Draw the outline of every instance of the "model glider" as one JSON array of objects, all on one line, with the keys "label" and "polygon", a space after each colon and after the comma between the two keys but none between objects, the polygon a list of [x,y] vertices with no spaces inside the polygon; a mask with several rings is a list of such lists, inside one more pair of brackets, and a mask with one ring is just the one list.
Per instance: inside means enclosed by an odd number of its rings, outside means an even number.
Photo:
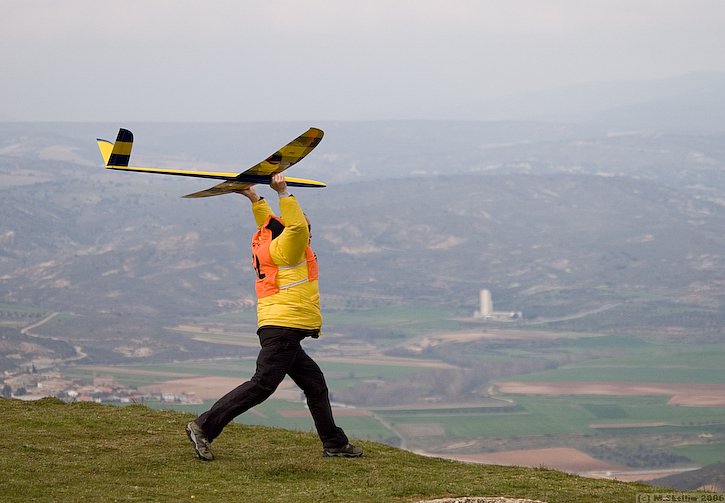
[{"label": "model glider", "polygon": [[[215,196],[242,190],[256,184],[268,184],[271,180],[272,175],[279,173],[300,161],[316,147],[323,138],[323,131],[316,128],[311,128],[261,162],[241,173],[230,173],[128,166],[133,143],[133,135],[130,130],[120,129],[114,144],[101,138],[96,140],[107,169],[153,173],[224,180],[223,182],[208,189],[183,196],[187,198],[197,198]],[[324,183],[317,181],[298,178],[285,177],[287,185],[297,187],[326,187]]]}]

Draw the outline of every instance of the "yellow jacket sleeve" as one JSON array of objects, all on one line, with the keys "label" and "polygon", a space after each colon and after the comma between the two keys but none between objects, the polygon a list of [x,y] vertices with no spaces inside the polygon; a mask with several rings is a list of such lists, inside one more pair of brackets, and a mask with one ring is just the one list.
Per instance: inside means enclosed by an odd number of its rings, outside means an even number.
[{"label": "yellow jacket sleeve", "polygon": [[305,259],[305,254],[310,238],[307,220],[302,210],[294,196],[280,198],[280,208],[281,218],[285,226],[284,230],[277,238],[273,240],[270,247],[270,251],[273,261],[279,265],[296,265]]},{"label": "yellow jacket sleeve", "polygon": [[274,212],[265,199],[260,198],[260,199],[252,204],[252,209],[256,224],[258,229],[262,226],[270,215],[274,215]]}]

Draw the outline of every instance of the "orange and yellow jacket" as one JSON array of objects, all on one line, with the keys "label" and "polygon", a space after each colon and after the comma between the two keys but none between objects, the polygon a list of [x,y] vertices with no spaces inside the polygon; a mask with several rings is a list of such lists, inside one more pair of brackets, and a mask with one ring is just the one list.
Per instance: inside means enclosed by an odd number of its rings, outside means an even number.
[{"label": "orange and yellow jacket", "polygon": [[320,329],[322,325],[322,317],[319,303],[318,272],[316,257],[309,245],[310,237],[308,223],[300,206],[293,196],[280,198],[280,218],[276,217],[268,203],[263,198],[253,204],[252,209],[258,229],[252,239],[252,264],[257,274],[255,287],[258,299],[257,306],[258,326],[276,326],[307,329]]}]

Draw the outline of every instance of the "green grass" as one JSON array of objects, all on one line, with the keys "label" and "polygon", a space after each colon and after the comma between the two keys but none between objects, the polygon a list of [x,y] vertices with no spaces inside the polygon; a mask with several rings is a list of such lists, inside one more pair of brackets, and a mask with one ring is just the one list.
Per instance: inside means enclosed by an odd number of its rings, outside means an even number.
[{"label": "green grass", "polygon": [[626,348],[630,351],[641,351],[645,350],[649,351],[656,346],[642,339],[635,337],[623,335],[603,335],[601,336],[591,336],[576,338],[564,338],[560,339],[561,345],[566,348],[583,350],[600,349],[613,349]]},{"label": "green grass", "polygon": [[325,324],[330,327],[351,325],[385,329],[391,332],[397,332],[409,335],[418,335],[421,331],[426,332],[441,330],[453,330],[462,328],[462,323],[453,320],[457,314],[452,309],[443,307],[420,307],[393,306],[380,308],[349,311],[325,311]]},{"label": "green grass", "polygon": [[584,408],[588,411],[597,419],[623,419],[628,417],[627,413],[623,407],[617,404],[607,403],[592,403],[590,404],[583,404]]},{"label": "green grass", "polygon": [[0,303],[0,311],[16,312],[21,313],[26,313],[38,315],[48,312],[48,310],[41,308],[30,306],[25,305],[9,304]]},{"label": "green grass", "polygon": [[389,420],[397,425],[402,423],[417,424],[437,423],[443,426],[448,439],[491,437],[533,436],[578,433],[587,429],[589,416],[585,412],[563,400],[524,399],[515,401],[522,409],[511,413],[492,413],[461,415],[440,414],[433,410],[425,414],[395,415],[388,416]]},{"label": "green grass", "polygon": [[713,443],[711,444],[698,444],[678,446],[671,449],[674,453],[686,456],[692,460],[693,462],[705,465],[725,462],[725,443]]},{"label": "green grass", "polygon": [[[725,425],[725,409],[704,407],[675,407],[667,404],[668,397],[657,396],[653,397],[537,396],[510,395],[516,405],[515,411],[492,413],[488,411],[477,412],[469,410],[464,414],[452,414],[448,411],[425,409],[411,411],[399,410],[376,410],[377,414],[396,426],[411,424],[437,424],[442,425],[447,439],[459,439],[489,437],[504,438],[515,436],[578,435],[602,433],[606,430],[622,435],[672,432],[709,433],[722,430]],[[669,426],[647,426],[627,428],[619,428],[622,423],[665,423]],[[615,430],[606,427],[607,423],[618,426]],[[600,428],[591,428],[598,424]]]},{"label": "green grass", "polygon": [[554,370],[510,377],[506,380],[537,381],[560,381],[583,382],[600,381],[651,382],[695,384],[700,383],[725,383],[725,370],[722,364],[725,359],[725,344],[713,344],[695,347],[691,345],[673,344],[661,345],[643,342],[639,339],[623,337],[595,337],[562,341],[564,349],[572,350],[585,348],[590,349],[598,347],[625,348],[632,354],[607,358],[598,358],[560,367]]},{"label": "green grass", "polygon": [[29,402],[0,399],[0,414],[5,442],[0,443],[0,498],[3,502],[52,501],[164,501],[286,502],[406,502],[454,496],[504,496],[562,503],[585,501],[632,503],[638,493],[662,491],[645,485],[583,478],[551,470],[468,464],[421,456],[372,442],[360,442],[366,454],[360,459],[322,458],[317,435],[263,427],[231,424],[213,444],[217,460],[203,463],[194,456],[183,430],[191,415],[136,406],[122,408],[88,403],[67,404],[51,399]]},{"label": "green grass", "polygon": [[344,388],[358,383],[363,380],[370,379],[395,380],[413,374],[430,371],[430,369],[418,366],[406,366],[397,362],[389,364],[381,363],[376,365],[368,364],[358,364],[350,362],[341,363],[321,360],[317,359],[318,363],[324,372],[328,385],[332,390]]},{"label": "green grass", "polygon": [[4,304],[0,303],[0,327],[4,327],[20,329],[38,321],[49,312],[46,310],[22,305]]},{"label": "green grass", "polygon": [[[235,421],[240,424],[266,426],[304,432],[314,432],[314,424],[310,414],[302,403],[276,399],[269,399],[258,405],[251,411],[237,417]],[[336,423],[347,431],[353,431],[358,438],[381,441],[392,438],[396,435],[371,416],[351,416],[338,415],[335,419]],[[215,401],[207,401],[202,404],[191,405],[147,402],[147,406],[158,409],[173,410],[191,413],[197,415],[209,409]],[[288,410],[302,411],[302,416],[290,417],[283,413]]]},{"label": "green grass", "polygon": [[[515,381],[540,382],[550,381],[557,382],[592,382],[599,381],[675,383],[694,384],[725,383],[725,369],[721,367],[693,367],[685,365],[680,366],[673,363],[652,358],[641,357],[637,360],[626,358],[614,358],[600,359],[564,366],[553,370],[517,376],[506,377],[506,380]],[[721,358],[725,355],[721,353]]]},{"label": "green grass", "polygon": [[722,369],[722,364],[725,359],[725,345],[717,344],[715,345],[699,346],[697,351],[693,351],[692,346],[684,347],[679,345],[659,346],[653,345],[647,348],[647,354],[620,357],[606,360],[606,362],[613,365],[628,366],[644,365],[649,367],[664,368],[690,368],[701,372],[706,375],[718,370]]}]

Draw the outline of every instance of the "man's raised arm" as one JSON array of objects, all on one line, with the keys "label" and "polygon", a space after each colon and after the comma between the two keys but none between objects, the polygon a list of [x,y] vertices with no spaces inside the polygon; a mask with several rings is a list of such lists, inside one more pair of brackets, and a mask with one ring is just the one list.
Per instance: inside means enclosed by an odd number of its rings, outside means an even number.
[{"label": "man's raised arm", "polygon": [[252,204],[252,208],[257,228],[261,227],[270,215],[274,215],[273,211],[266,201],[256,193],[253,185],[237,192],[248,198]]},{"label": "man's raised arm", "polygon": [[308,222],[295,197],[288,193],[286,183],[282,174],[275,174],[269,186],[278,193],[280,200],[280,215],[285,225],[285,229],[279,237],[273,242],[271,250],[273,254],[277,254],[286,263],[291,265],[296,264],[305,258],[306,249],[310,239]]}]

